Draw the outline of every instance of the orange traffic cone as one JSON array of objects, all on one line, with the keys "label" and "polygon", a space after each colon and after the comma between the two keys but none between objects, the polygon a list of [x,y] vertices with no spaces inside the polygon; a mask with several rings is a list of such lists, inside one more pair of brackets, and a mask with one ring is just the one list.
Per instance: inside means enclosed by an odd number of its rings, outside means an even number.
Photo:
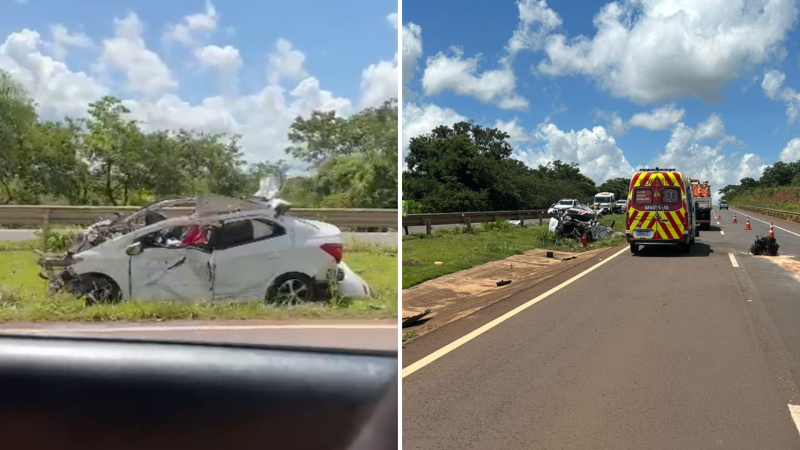
[{"label": "orange traffic cone", "polygon": [[717,219],[717,220],[721,220],[721,212],[718,212]]},{"label": "orange traffic cone", "polygon": [[735,213],[733,217],[733,222],[731,223],[738,223],[736,216],[736,215]]},{"label": "orange traffic cone", "polygon": [[751,230],[750,222],[749,220],[749,216],[746,220],[745,230]]},{"label": "orange traffic cone", "polygon": [[769,231],[768,233],[768,237],[773,238],[774,238],[774,232],[773,225],[774,224],[770,223]]}]

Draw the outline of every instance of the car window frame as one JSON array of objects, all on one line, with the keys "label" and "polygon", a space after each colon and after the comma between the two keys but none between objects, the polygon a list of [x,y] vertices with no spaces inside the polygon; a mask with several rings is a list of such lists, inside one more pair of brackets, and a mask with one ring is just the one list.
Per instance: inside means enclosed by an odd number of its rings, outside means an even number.
[{"label": "car window frame", "polygon": [[[211,251],[221,251],[239,247],[267,240],[284,236],[288,233],[285,227],[277,223],[262,217],[247,217],[245,218],[233,218],[227,219],[221,223],[219,227],[215,229],[212,238]],[[224,229],[225,225],[234,222],[240,222],[245,220],[261,222],[273,228],[273,232],[271,235],[255,238],[251,236],[250,240],[232,245],[221,246],[218,242],[219,238],[220,237],[215,234]]]}]

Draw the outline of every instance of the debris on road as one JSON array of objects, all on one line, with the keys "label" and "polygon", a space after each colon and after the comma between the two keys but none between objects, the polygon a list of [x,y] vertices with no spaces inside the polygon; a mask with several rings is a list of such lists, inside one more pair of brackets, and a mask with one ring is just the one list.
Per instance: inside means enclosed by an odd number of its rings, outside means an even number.
[{"label": "debris on road", "polygon": [[511,283],[513,281],[511,280],[502,280],[496,283],[496,284],[498,287],[507,285]]},{"label": "debris on road", "polygon": [[427,309],[422,312],[412,311],[405,311],[407,310],[402,311],[403,314],[402,327],[412,326],[422,319],[422,318],[431,314],[432,310],[431,309]]},{"label": "debris on road", "polygon": [[754,243],[750,248],[749,253],[759,256],[778,256],[779,245],[774,237],[764,236],[766,237],[758,237],[758,235]]},{"label": "debris on road", "polygon": [[571,257],[562,258],[561,261],[567,261],[577,259],[577,256],[569,256]]},{"label": "debris on road", "polygon": [[444,263],[440,261],[436,261],[435,263],[434,261],[434,265],[439,266],[443,266]]}]

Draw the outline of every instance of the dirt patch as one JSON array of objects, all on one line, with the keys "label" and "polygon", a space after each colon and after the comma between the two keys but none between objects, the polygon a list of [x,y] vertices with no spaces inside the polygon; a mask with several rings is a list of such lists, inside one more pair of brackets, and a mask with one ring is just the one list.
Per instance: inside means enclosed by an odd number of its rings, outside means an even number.
[{"label": "dirt patch", "polygon": [[754,257],[768,260],[778,265],[782,268],[794,274],[794,277],[800,282],[800,260],[795,259],[793,256],[777,256],[773,257],[765,256],[754,256]]},{"label": "dirt patch", "polygon": [[[406,318],[430,309],[432,313],[424,317],[417,326],[406,327],[403,331],[416,333],[415,338],[442,326],[469,315],[479,310],[527,289],[568,269],[587,261],[597,261],[599,254],[605,252],[608,248],[603,248],[580,253],[554,252],[554,258],[547,258],[545,250],[536,249],[501,260],[492,262],[427,281],[402,291],[402,317]],[[512,283],[499,287],[495,284],[502,280],[511,280]],[[576,259],[561,260],[572,256]]]}]

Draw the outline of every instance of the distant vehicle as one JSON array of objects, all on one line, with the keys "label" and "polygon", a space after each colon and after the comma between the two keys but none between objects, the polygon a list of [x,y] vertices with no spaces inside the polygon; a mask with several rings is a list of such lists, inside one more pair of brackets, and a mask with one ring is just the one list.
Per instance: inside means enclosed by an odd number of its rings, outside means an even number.
[{"label": "distant vehicle", "polygon": [[633,175],[630,185],[628,197],[629,208],[626,214],[626,236],[632,254],[638,253],[640,245],[677,245],[686,253],[690,253],[690,245],[694,243],[696,234],[696,227],[692,202],[692,192],[683,175],[673,169],[656,169],[642,169]]},{"label": "distant vehicle", "polygon": [[627,207],[627,201],[623,199],[620,199],[615,202],[614,208],[614,212],[617,213],[622,213],[626,211]]},{"label": "distant vehicle", "polygon": [[596,194],[594,198],[594,203],[591,209],[598,210],[603,214],[608,214],[612,213],[614,209],[614,205],[616,201],[615,194],[610,192],[601,192]]},{"label": "distant vehicle", "polygon": [[548,214],[552,214],[565,211],[569,209],[582,206],[578,200],[574,199],[562,199],[557,203],[551,206],[548,210]]},{"label": "distant vehicle", "polygon": [[723,200],[721,200],[719,206],[720,209],[724,209],[728,210],[729,209],[727,201]]}]

